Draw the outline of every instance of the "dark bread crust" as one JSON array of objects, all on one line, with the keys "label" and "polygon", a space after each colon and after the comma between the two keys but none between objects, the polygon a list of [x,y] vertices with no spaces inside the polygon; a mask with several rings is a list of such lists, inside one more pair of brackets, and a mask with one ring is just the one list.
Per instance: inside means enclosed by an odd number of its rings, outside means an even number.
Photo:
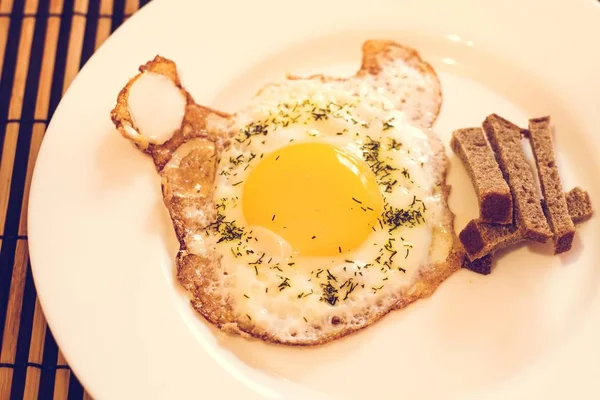
[{"label": "dark bread crust", "polygon": [[471,220],[463,229],[459,235],[460,240],[466,250],[468,257],[471,261],[478,259],[499,249],[524,240],[523,229],[514,224],[510,225],[498,225],[486,223],[478,220]]},{"label": "dark bread crust", "polygon": [[493,252],[471,262],[466,255],[463,259],[462,267],[464,268],[483,275],[487,275],[491,273],[493,261]]},{"label": "dark bread crust", "polygon": [[503,174],[511,189],[515,208],[515,223],[521,227],[523,234],[527,239],[544,243],[552,237],[552,233],[541,207],[535,184],[534,177],[524,154],[521,142],[521,128],[493,113],[484,120],[483,127]]},{"label": "dark bread crust", "polygon": [[552,134],[549,116],[529,120],[529,139],[535,160],[537,168],[543,198],[545,199],[546,215],[553,233],[555,255],[570,250],[575,232],[575,227],[569,215],[569,212],[556,161],[553,147]]},{"label": "dark bread crust", "polygon": [[[364,328],[378,320],[392,310],[402,308],[419,299],[430,296],[447,277],[460,268],[465,253],[455,234],[451,234],[448,254],[445,260],[421,267],[411,285],[395,295],[388,307],[376,309],[365,315],[361,324],[347,325],[311,340],[286,340],[253,324],[245,318],[238,318],[226,293],[218,293],[211,289],[221,272],[216,267],[221,262],[215,254],[199,254],[193,251],[192,237],[201,233],[214,218],[214,207],[212,200],[216,170],[216,159],[228,140],[223,131],[213,132],[208,120],[215,117],[227,121],[228,114],[197,105],[181,85],[174,62],[159,57],[142,67],[140,71],[150,71],[168,76],[182,92],[187,102],[186,111],[182,125],[166,143],[160,144],[148,143],[142,135],[132,134],[126,126],[135,128],[127,107],[128,91],[138,75],[119,93],[118,103],[111,116],[119,131],[142,151],[151,156],[161,176],[164,201],[169,211],[180,246],[176,259],[178,280],[190,294],[193,307],[208,321],[225,331],[262,339],[270,342],[291,345],[319,345],[342,337]],[[379,74],[391,67],[388,62],[394,57],[406,57],[404,61],[411,64],[437,82],[437,77],[431,67],[420,59],[416,51],[391,42],[369,41],[363,48],[363,66],[353,79]],[[453,232],[454,216],[446,205],[450,189],[445,183],[447,160],[443,146],[435,134],[427,130],[433,151],[432,162],[434,166],[436,182],[435,193],[440,193],[445,211],[440,231]],[[207,212],[202,219],[195,216],[189,209],[201,209]],[[431,93],[436,102],[441,103],[441,91]],[[437,112],[433,118],[423,119],[427,123],[434,122]]]},{"label": "dark bread crust", "polygon": [[451,147],[461,160],[470,177],[478,197],[481,221],[492,223],[513,224],[513,201],[510,189],[504,178],[492,151],[489,147],[481,128],[467,128],[454,131],[450,143]]}]

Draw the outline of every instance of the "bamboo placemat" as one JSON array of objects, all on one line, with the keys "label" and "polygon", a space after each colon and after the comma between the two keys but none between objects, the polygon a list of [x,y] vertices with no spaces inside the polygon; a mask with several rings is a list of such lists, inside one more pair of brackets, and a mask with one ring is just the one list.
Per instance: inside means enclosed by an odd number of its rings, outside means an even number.
[{"label": "bamboo placemat", "polygon": [[66,363],[46,323],[37,298],[29,263],[27,233],[27,203],[32,172],[47,124],[63,94],[81,67],[110,34],[115,29],[150,0],[0,0],[0,333],[0,399],[73,399],[90,398]]}]

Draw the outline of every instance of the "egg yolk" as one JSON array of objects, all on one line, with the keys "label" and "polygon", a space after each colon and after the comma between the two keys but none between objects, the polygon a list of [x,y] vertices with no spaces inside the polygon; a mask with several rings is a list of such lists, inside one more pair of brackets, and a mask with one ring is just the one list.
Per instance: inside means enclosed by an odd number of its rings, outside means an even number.
[{"label": "egg yolk", "polygon": [[383,208],[383,200],[375,176],[364,161],[347,151],[324,143],[303,143],[284,147],[264,157],[250,173],[244,184],[242,199],[243,212],[248,224],[261,226],[274,232],[283,238],[300,254],[310,256],[329,256],[349,251],[360,245],[371,232]]}]

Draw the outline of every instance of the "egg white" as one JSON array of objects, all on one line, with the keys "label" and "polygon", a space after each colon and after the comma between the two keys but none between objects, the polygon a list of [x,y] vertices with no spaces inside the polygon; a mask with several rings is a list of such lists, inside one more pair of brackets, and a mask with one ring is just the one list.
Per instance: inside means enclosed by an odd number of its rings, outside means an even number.
[{"label": "egg white", "polygon": [[[245,234],[240,240],[222,240],[219,234],[209,229],[194,241],[195,252],[215,254],[222,270],[220,290],[225,291],[235,315],[282,337],[312,337],[319,331],[334,329],[340,324],[361,324],[362,318],[374,308],[383,307],[409,286],[422,266],[431,262],[432,231],[441,226],[444,205],[441,192],[434,190],[437,184],[430,163],[433,151],[427,134],[410,123],[402,112],[396,111],[385,97],[372,92],[367,96],[352,95],[338,84],[333,85],[315,81],[290,81],[283,84],[266,87],[245,109],[236,114],[235,135],[230,145],[220,156],[215,184],[214,200],[217,210],[226,221],[233,221]],[[391,226],[378,226],[359,247],[332,257],[310,257],[298,255],[288,242],[267,229],[247,225],[242,211],[243,183],[262,156],[288,145],[302,142],[317,142],[330,144],[364,158],[364,144],[371,142],[379,143],[379,157],[394,168],[387,180],[396,184],[379,186],[386,203],[396,209],[419,209],[423,220],[415,226],[397,226],[390,232]],[[249,129],[266,120],[273,121],[265,135],[261,132],[248,136]],[[329,118],[315,118],[311,109],[330,111]],[[335,298],[327,295],[328,287],[336,289]],[[389,264],[383,263],[396,251]]]}]

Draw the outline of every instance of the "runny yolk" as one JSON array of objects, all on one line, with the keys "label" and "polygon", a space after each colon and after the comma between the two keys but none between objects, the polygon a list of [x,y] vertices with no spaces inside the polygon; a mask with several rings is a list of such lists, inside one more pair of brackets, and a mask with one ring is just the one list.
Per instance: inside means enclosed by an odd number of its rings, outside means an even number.
[{"label": "runny yolk", "polygon": [[361,244],[371,232],[383,208],[383,200],[375,177],[364,161],[345,150],[323,143],[302,143],[284,147],[264,157],[250,173],[244,185],[242,197],[243,212],[248,224],[261,226],[274,232],[286,240],[300,254],[310,256],[329,256],[352,250]]}]

